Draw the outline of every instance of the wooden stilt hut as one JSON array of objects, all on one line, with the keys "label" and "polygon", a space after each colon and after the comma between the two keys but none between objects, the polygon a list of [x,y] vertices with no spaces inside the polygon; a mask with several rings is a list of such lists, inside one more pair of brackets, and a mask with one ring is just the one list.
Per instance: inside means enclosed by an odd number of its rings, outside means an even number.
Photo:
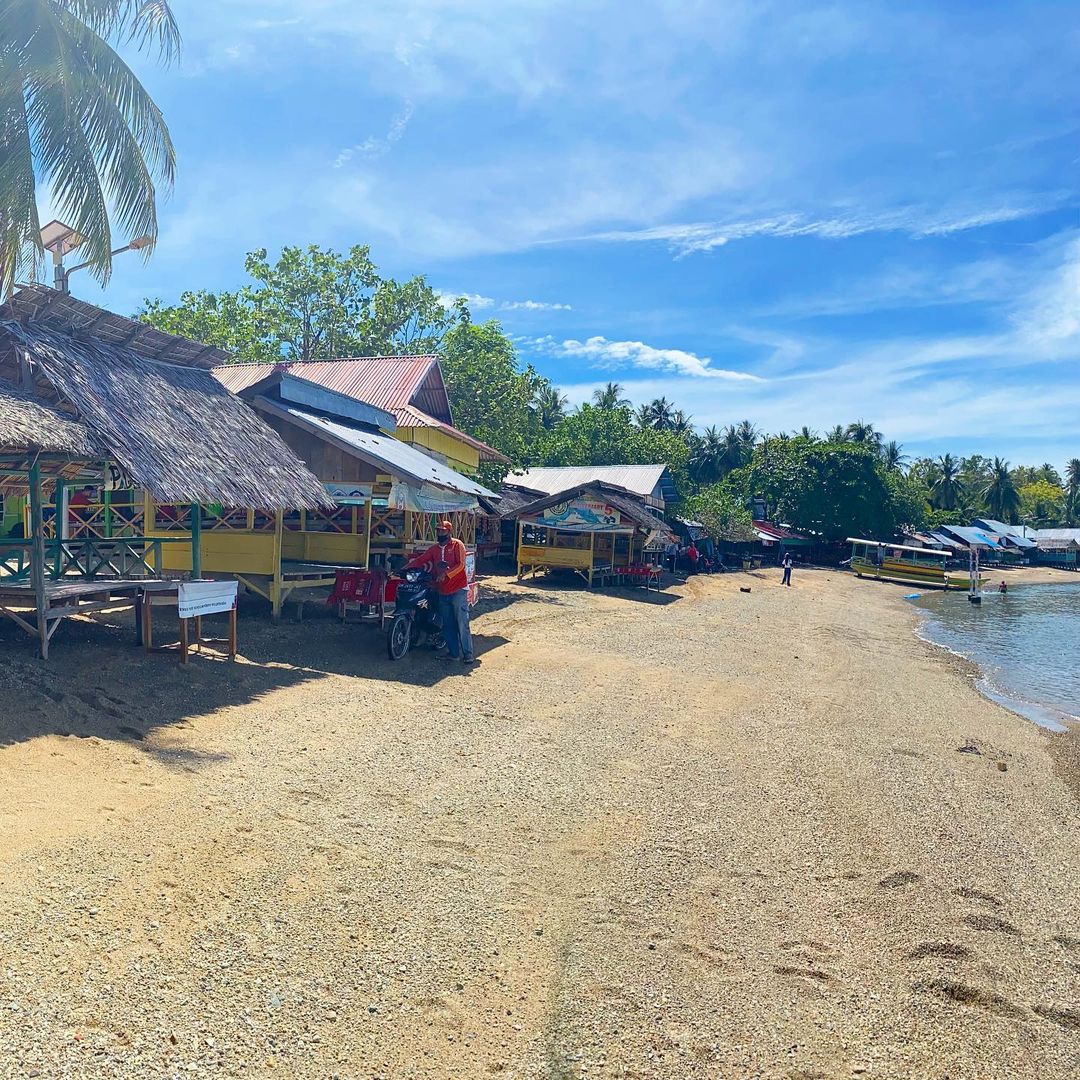
[{"label": "wooden stilt hut", "polygon": [[[200,577],[202,505],[255,506],[278,518],[287,509],[320,510],[331,503],[321,484],[277,435],[243,402],[220,386],[208,369],[221,358],[219,351],[159,331],[38,285],[19,290],[0,310],[0,488],[28,497],[24,537],[0,541],[0,612],[37,638],[44,658],[57,625],[65,615],[137,600],[145,580],[165,573],[171,543],[187,545],[186,571]],[[187,507],[185,536],[157,536],[147,510],[156,502]],[[87,483],[107,492],[99,505],[68,503],[64,489]],[[109,497],[117,491],[129,496],[115,506]]]},{"label": "wooden stilt hut", "polygon": [[617,577],[621,572],[645,563],[647,551],[659,548],[671,536],[667,524],[628,490],[612,485],[596,482],[584,484],[516,506],[508,512],[517,523],[517,551],[518,578],[552,570],[568,569],[580,574],[590,587]]},{"label": "wooden stilt hut", "polygon": [[[479,498],[497,501],[497,495],[416,446],[395,438],[395,419],[389,412],[300,377],[283,366],[241,391],[241,395],[319,478],[334,504],[328,508],[292,509],[276,517],[250,510],[204,512],[202,531],[204,567],[210,571],[230,573],[270,600],[275,618],[292,590],[333,585],[338,568],[381,564],[434,541],[434,519],[448,516],[467,547],[474,543],[470,523],[475,523]],[[184,507],[157,508],[155,516],[156,536],[185,528]],[[183,560],[183,548],[170,552],[168,557]]]}]

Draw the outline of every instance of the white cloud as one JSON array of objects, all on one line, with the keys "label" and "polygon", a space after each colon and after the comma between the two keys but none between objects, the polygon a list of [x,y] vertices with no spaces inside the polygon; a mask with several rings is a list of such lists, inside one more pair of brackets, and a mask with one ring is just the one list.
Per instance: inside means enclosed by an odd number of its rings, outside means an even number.
[{"label": "white cloud", "polygon": [[463,297],[468,301],[470,309],[475,310],[496,308],[501,311],[526,311],[530,312],[571,311],[573,306],[565,303],[530,300],[510,300],[498,301],[494,298],[477,294],[456,293],[445,290],[437,290],[439,301],[446,307],[452,307],[459,298]]},{"label": "white cloud", "polygon": [[521,301],[505,301],[500,306],[502,310],[549,311],[572,311],[571,305],[565,303],[528,300]]},{"label": "white cloud", "polygon": [[761,378],[749,373],[713,368],[710,359],[684,350],[656,348],[639,341],[611,341],[602,336],[594,336],[585,341],[566,340],[556,347],[562,356],[587,359],[596,365],[613,369],[626,368],[641,368],[675,372],[681,375],[733,381],[762,382]]},{"label": "white cloud", "polygon": [[437,290],[436,294],[439,301],[445,308],[449,309],[455,306],[459,299],[464,299],[472,311],[492,308],[496,302],[493,298],[481,295],[441,290]]},{"label": "white cloud", "polygon": [[820,217],[789,213],[741,221],[659,225],[648,228],[599,232],[579,239],[610,242],[664,242],[679,256],[711,251],[735,241],[756,237],[845,239],[870,233],[902,233],[916,239],[947,235],[1034,216],[1063,205],[1071,199],[1069,193],[1059,192],[1033,196],[1018,197],[1016,201],[975,208],[951,210],[907,207],[870,214],[860,213]]},{"label": "white cloud", "polygon": [[357,157],[376,159],[382,157],[398,142],[403,138],[414,110],[413,104],[407,100],[403,106],[393,117],[385,134],[380,137],[370,136],[361,143],[342,149],[333,163],[334,169],[341,168]]}]

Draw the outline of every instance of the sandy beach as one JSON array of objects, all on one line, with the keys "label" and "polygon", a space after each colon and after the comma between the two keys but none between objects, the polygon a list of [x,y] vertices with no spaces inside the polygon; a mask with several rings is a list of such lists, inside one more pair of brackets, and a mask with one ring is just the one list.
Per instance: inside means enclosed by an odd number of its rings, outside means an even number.
[{"label": "sandy beach", "polygon": [[790,590],[770,571],[693,579],[662,594],[604,594],[490,578],[474,628],[482,664],[467,673],[422,654],[392,666],[374,629],[341,626],[323,614],[275,627],[259,614],[242,618],[240,664],[142,656],[120,616],[62,627],[47,666],[11,624],[0,625],[0,893],[0,1077],[21,1077],[545,1078],[602,1077],[966,1080],[1075,1077],[1080,1069],[1080,792],[1076,736],[1051,736],[977,694],[970,666],[917,639],[904,587],[862,582],[840,571],[798,571]]}]

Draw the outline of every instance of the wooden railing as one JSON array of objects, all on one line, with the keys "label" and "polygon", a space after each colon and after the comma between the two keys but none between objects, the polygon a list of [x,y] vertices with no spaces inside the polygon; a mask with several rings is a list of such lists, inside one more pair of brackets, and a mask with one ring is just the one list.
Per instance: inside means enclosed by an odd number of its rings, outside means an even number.
[{"label": "wooden railing", "polygon": [[[191,543],[189,538],[137,537],[115,537],[107,539],[95,537],[83,537],[64,541],[49,539],[45,542],[46,574],[52,581],[67,577],[78,577],[86,580],[120,578],[161,577],[163,544]],[[9,583],[30,580],[32,542],[27,540],[0,540],[0,580]]]}]

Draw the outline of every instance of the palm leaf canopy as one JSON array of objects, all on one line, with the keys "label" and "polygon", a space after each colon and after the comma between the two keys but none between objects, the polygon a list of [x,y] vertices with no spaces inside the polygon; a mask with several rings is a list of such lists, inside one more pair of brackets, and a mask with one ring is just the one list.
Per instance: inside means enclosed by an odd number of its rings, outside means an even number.
[{"label": "palm leaf canopy", "polygon": [[167,0],[0,0],[0,290],[8,292],[17,277],[36,267],[42,253],[35,191],[42,183],[50,188],[58,214],[85,239],[79,252],[103,283],[110,276],[114,226],[127,238],[149,237],[148,252],[157,236],[156,182],[173,185],[176,154],[162,113],[113,46],[128,41],[140,49],[155,48],[164,60],[172,59],[179,47],[178,31]]}]

